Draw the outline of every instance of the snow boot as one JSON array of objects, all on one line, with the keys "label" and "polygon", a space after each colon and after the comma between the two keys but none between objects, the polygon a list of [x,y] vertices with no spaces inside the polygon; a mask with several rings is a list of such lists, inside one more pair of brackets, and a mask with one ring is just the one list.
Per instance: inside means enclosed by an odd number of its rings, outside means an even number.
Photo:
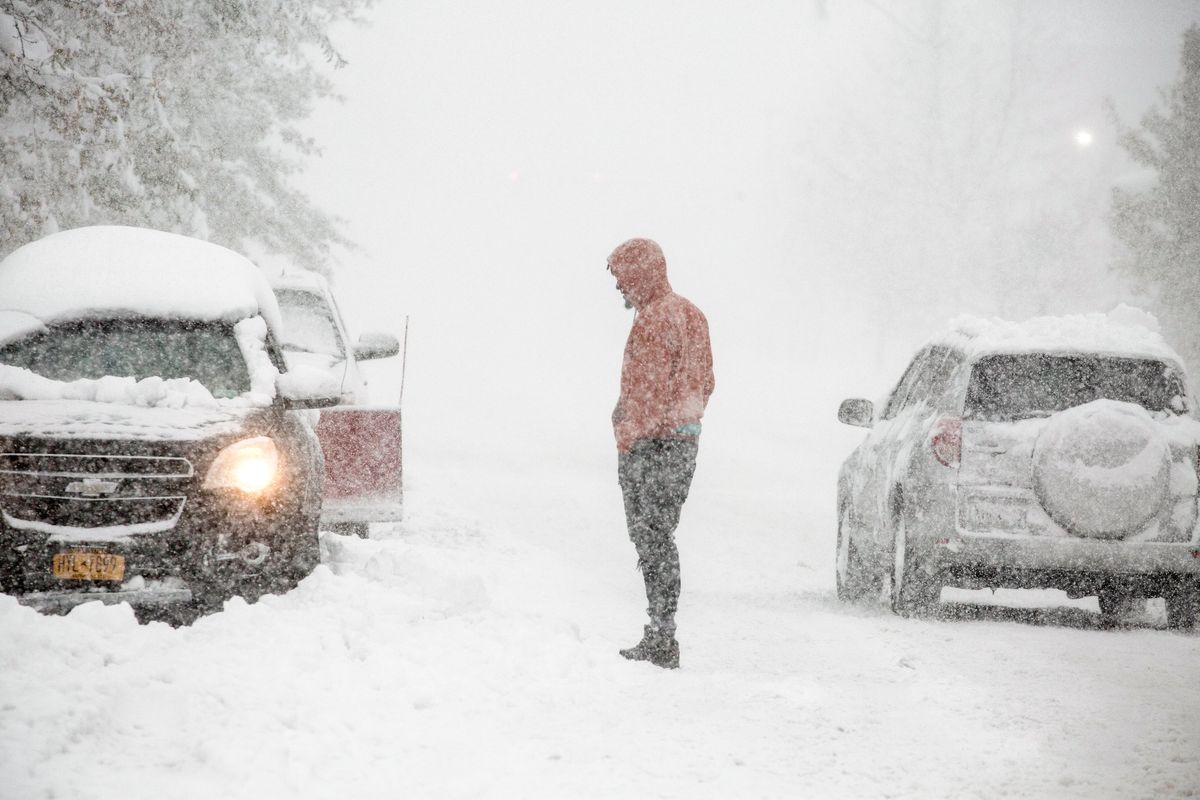
[{"label": "snow boot", "polygon": [[679,667],[680,654],[678,641],[672,636],[667,636],[648,625],[644,627],[644,634],[642,640],[632,647],[620,650],[619,654],[628,660],[642,660],[666,669],[675,669]]}]

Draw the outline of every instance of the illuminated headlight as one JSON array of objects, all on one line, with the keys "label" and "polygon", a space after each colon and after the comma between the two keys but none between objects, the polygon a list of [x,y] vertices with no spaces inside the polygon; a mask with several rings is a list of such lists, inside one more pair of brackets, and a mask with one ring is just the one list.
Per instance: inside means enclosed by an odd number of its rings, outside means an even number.
[{"label": "illuminated headlight", "polygon": [[277,449],[272,439],[265,437],[255,437],[236,442],[226,447],[219,453],[208,471],[204,485],[206,489],[223,488],[235,488],[249,494],[256,494],[271,486],[276,476],[278,461]]}]

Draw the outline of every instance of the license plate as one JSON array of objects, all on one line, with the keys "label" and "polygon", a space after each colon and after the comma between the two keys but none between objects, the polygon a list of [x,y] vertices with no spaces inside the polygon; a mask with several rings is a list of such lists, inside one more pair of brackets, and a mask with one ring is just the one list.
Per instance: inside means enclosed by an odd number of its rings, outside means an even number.
[{"label": "license plate", "polygon": [[125,561],[124,556],[100,552],[73,551],[54,554],[52,561],[52,572],[55,577],[70,580],[98,580],[117,581],[122,580],[125,570]]}]

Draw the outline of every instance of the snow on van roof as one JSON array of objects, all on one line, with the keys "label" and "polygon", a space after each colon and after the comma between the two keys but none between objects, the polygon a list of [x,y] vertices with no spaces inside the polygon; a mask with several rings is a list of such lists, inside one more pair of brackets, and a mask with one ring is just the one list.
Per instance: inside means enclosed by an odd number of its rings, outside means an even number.
[{"label": "snow on van roof", "polygon": [[24,245],[0,262],[0,310],[14,323],[22,313],[47,323],[84,317],[135,315],[184,319],[236,321],[260,314],[276,332],[282,327],[276,300],[264,275],[248,259],[225,247],[182,235],[144,228],[117,226],[94,226],[67,230]]},{"label": "snow on van roof", "polygon": [[274,289],[289,289],[307,291],[314,293],[323,294],[328,291],[328,281],[321,275],[310,270],[290,269],[269,278],[269,282]]},{"label": "snow on van roof", "polygon": [[1146,311],[1122,304],[1110,312],[1038,317],[1019,322],[993,318],[988,319],[964,315],[953,319],[948,330],[934,339],[932,343],[955,347],[970,357],[993,354],[1030,352],[1047,353],[1082,353],[1150,357],[1181,364],[1182,360],[1161,335],[1157,319]]}]

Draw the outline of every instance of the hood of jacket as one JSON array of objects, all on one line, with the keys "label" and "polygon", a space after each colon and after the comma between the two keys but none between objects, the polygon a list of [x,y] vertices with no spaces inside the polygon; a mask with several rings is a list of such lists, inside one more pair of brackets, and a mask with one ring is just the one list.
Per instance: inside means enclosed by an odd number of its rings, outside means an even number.
[{"label": "hood of jacket", "polygon": [[607,260],[609,268],[616,278],[620,289],[635,307],[640,309],[672,291],[667,276],[665,257],[659,245],[652,240],[639,238],[627,241],[617,247]]}]

